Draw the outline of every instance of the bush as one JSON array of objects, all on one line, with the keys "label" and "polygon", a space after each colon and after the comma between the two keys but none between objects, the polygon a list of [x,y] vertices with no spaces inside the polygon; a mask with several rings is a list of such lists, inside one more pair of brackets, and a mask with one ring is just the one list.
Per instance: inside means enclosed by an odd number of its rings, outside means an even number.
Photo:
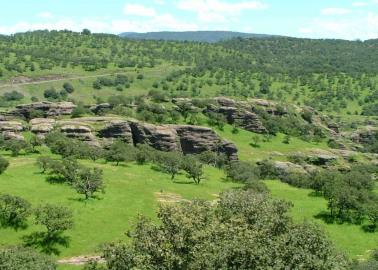
[{"label": "bush", "polygon": [[27,219],[31,212],[31,207],[30,203],[23,199],[19,197],[6,194],[2,194],[4,195],[0,195],[0,224],[3,226],[8,226],[16,228],[24,227],[26,223]]},{"label": "bush", "polygon": [[238,182],[245,183],[259,180],[260,178],[260,168],[256,165],[247,162],[239,161],[237,162],[232,162],[226,167],[226,171],[227,177],[233,180]]},{"label": "bush", "polygon": [[44,92],[44,97],[47,99],[51,99],[56,100],[54,99],[59,99],[60,95],[59,94],[54,88],[49,88],[51,89],[46,89]]},{"label": "bush", "polygon": [[55,270],[57,269],[56,265],[50,257],[41,254],[29,248],[19,247],[10,247],[6,248],[0,249],[0,269],[3,270]]},{"label": "bush", "polygon": [[70,94],[74,92],[74,88],[71,83],[67,82],[66,81],[63,85],[63,87],[66,92]]},{"label": "bush", "polygon": [[1,174],[8,168],[9,164],[9,163],[4,157],[0,156],[0,174]]},{"label": "bush", "polygon": [[14,91],[4,93],[3,95],[3,99],[6,101],[18,101],[23,99],[24,97],[24,95],[23,94],[18,92],[19,91],[12,90]]}]

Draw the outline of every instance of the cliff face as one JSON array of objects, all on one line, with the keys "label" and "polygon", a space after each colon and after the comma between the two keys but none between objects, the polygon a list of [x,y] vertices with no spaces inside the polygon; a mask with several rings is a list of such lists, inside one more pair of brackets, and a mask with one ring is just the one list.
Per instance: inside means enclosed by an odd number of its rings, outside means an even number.
[{"label": "cliff face", "polygon": [[[181,151],[185,154],[198,154],[207,151],[211,151],[223,153],[231,160],[237,160],[237,149],[234,144],[224,140],[214,132],[211,128],[199,126],[185,125],[156,125],[148,123],[131,120],[118,119],[102,117],[91,117],[89,118],[81,118],[69,120],[57,120],[45,118],[32,119],[29,123],[29,127],[32,132],[38,136],[43,137],[53,130],[59,130],[64,134],[69,137],[98,144],[110,142],[119,139],[133,145],[146,144],[160,151]],[[12,132],[21,136],[20,132],[28,127],[21,122],[0,122],[0,130],[9,131],[8,127],[12,125]],[[102,127],[96,130],[95,126],[100,124]]]}]

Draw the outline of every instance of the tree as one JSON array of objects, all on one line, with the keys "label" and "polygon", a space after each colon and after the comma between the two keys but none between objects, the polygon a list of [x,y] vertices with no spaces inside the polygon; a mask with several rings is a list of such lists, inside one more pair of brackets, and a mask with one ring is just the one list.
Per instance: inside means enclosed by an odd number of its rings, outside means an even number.
[{"label": "tree", "polygon": [[202,179],[202,177],[204,173],[203,169],[203,165],[195,156],[191,155],[188,155],[184,157],[183,162],[183,166],[182,164],[183,169],[187,172],[187,177],[192,179],[195,183],[195,184],[199,184]]},{"label": "tree", "polygon": [[9,164],[9,163],[4,157],[0,156],[0,174],[1,174],[8,168]]},{"label": "tree", "polygon": [[17,139],[11,139],[6,141],[4,146],[5,150],[11,151],[12,156],[16,157],[17,156],[18,156],[21,150],[26,150],[26,151],[30,149],[30,146],[26,141]]},{"label": "tree", "polygon": [[174,180],[176,174],[180,171],[182,163],[182,156],[183,155],[178,152],[160,152],[157,158],[157,162],[159,166],[162,171],[171,175],[171,180]]},{"label": "tree", "polygon": [[54,263],[53,259],[45,255],[41,254],[30,248],[18,247],[9,247],[0,249],[0,269],[3,270],[56,270],[57,268],[56,264]]},{"label": "tree", "polygon": [[259,135],[255,134],[254,134],[251,139],[252,139],[252,141],[251,145],[256,148],[257,147],[259,147],[259,143],[261,142],[261,139]]},{"label": "tree", "polygon": [[32,134],[29,140],[29,143],[32,149],[32,152],[35,153],[37,152],[36,148],[37,146],[41,146],[43,142],[43,140],[39,137],[33,134]]},{"label": "tree", "polygon": [[282,143],[287,144],[289,144],[291,139],[290,135],[285,135],[284,139],[283,139]]},{"label": "tree", "polygon": [[106,161],[115,162],[118,167],[119,163],[119,162],[123,162],[132,161],[134,157],[134,149],[129,145],[120,140],[116,140],[110,147],[107,151],[106,150],[105,157]]},{"label": "tree", "polygon": [[39,156],[36,161],[36,165],[42,170],[42,173],[45,173],[47,169],[51,167],[51,163],[55,161],[50,157],[48,156]]},{"label": "tree", "polygon": [[73,216],[72,211],[67,208],[62,206],[47,204],[37,208],[35,211],[35,218],[36,224],[45,226],[47,230],[47,238],[52,238],[73,227]]},{"label": "tree", "polygon": [[59,98],[60,96],[58,92],[53,88],[49,88],[44,91],[44,97],[47,99],[52,99],[54,100]]},{"label": "tree", "polygon": [[8,226],[16,228],[24,227],[27,219],[31,212],[31,206],[29,202],[24,199],[19,197],[6,194],[2,194],[4,195],[0,195],[0,224],[4,226]]},{"label": "tree", "polygon": [[74,187],[79,194],[84,194],[86,200],[93,197],[94,193],[98,191],[102,191],[104,190],[104,186],[102,178],[102,170],[95,168],[91,169],[87,168],[81,168],[81,169],[78,174],[78,176],[73,184]]},{"label": "tree", "polygon": [[299,224],[294,224],[288,214],[291,204],[281,200],[272,199],[266,194],[261,194],[248,190],[233,190],[221,194],[219,203],[213,204],[203,201],[197,201],[161,206],[158,213],[159,222],[156,224],[144,217],[140,217],[134,231],[129,234],[131,239],[127,244],[115,243],[106,246],[104,250],[104,257],[109,269],[174,269],[178,270],[223,269],[315,269],[319,270],[334,269],[349,269],[348,261],[345,257],[338,253],[323,231],[316,226],[307,223]]},{"label": "tree", "polygon": [[67,82],[66,81],[63,85],[63,87],[66,92],[70,94],[74,92],[74,88],[71,83]]},{"label": "tree", "polygon": [[81,33],[83,34],[81,35],[91,35],[91,31],[88,29],[83,29]]}]

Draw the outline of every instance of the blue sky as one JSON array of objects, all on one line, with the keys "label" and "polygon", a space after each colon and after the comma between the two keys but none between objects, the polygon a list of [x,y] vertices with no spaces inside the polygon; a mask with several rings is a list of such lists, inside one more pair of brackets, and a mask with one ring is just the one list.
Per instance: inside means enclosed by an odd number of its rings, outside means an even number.
[{"label": "blue sky", "polygon": [[40,29],[67,29],[78,31],[84,28],[88,28],[94,32],[118,33],[123,32],[141,32],[169,30],[174,31],[199,30],[227,30],[256,33],[273,34],[300,37],[358,39],[365,39],[378,38],[378,0],[246,0],[101,0],[15,0],[3,2],[0,12],[0,33],[5,34]]}]

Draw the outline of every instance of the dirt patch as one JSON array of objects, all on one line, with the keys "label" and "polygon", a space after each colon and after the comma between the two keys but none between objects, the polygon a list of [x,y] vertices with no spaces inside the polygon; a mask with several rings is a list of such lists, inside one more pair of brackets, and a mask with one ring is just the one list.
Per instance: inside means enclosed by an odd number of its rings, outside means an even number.
[{"label": "dirt patch", "polygon": [[155,192],[154,194],[158,202],[165,203],[176,203],[184,201],[189,201],[184,199],[183,199],[181,195],[173,193],[159,192]]},{"label": "dirt patch", "polygon": [[13,77],[11,80],[11,83],[14,84],[20,84],[36,82],[48,81],[53,80],[58,80],[66,78],[64,77],[66,76],[58,75],[46,75],[48,76],[43,76],[35,78],[32,78],[24,76]]},{"label": "dirt patch", "polygon": [[96,261],[99,263],[105,263],[105,260],[99,256],[85,255],[81,256],[80,256],[69,258],[58,260],[59,265],[60,264],[79,265],[83,265],[90,261]]}]

